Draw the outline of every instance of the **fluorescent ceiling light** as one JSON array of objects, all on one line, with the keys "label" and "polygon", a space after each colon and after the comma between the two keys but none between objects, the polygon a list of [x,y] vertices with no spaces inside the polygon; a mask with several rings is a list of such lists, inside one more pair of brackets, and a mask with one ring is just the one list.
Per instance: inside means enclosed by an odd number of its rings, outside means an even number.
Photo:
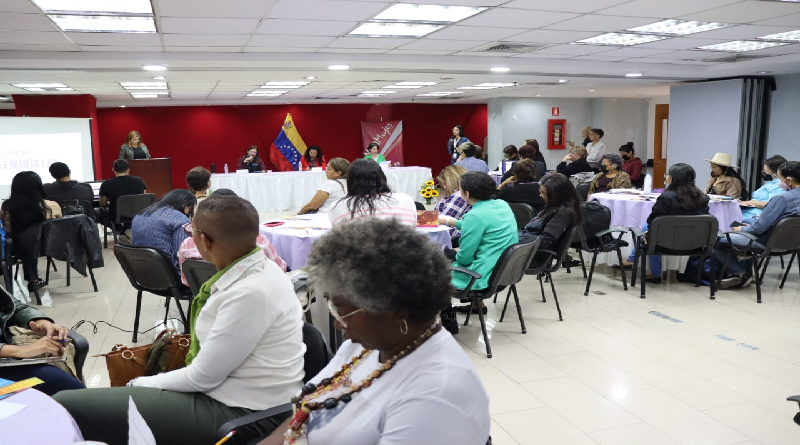
[{"label": "fluorescent ceiling light", "polygon": [[489,9],[485,7],[448,6],[398,3],[392,6],[373,18],[373,20],[404,21],[424,22],[443,23],[447,24],[457,22]]},{"label": "fluorescent ceiling light", "polygon": [[403,82],[398,82],[394,85],[403,86],[432,86],[437,84],[437,82],[425,81],[401,81]]},{"label": "fluorescent ceiling light", "polygon": [[63,88],[68,87],[62,83],[24,83],[22,84],[11,84],[14,86],[20,88]]},{"label": "fluorescent ceiling light", "polygon": [[629,73],[625,74],[625,77],[631,78],[638,77],[642,77],[643,75],[643,73],[633,72],[635,73]]},{"label": "fluorescent ceiling light", "polygon": [[308,76],[304,78],[307,80],[313,80],[317,78],[314,76]]},{"label": "fluorescent ceiling light", "polygon": [[793,41],[797,42],[800,41],[800,30],[796,30],[792,31],[786,32],[781,33],[773,34],[760,37],[757,37],[758,40],[783,41]]},{"label": "fluorescent ceiling light", "polygon": [[155,80],[165,80],[165,77],[163,76],[157,76],[152,78]]},{"label": "fluorescent ceiling light", "polygon": [[69,87],[65,87],[61,88],[56,88],[57,91],[74,91],[74,89]]},{"label": "fluorescent ceiling light", "polygon": [[509,67],[493,67],[489,70],[492,72],[497,72],[502,73],[511,71]]},{"label": "fluorescent ceiling light", "polygon": [[464,92],[456,91],[449,91],[447,92],[435,92],[425,93],[417,95],[417,97],[440,97],[454,95],[458,94],[462,94]]},{"label": "fluorescent ceiling light", "polygon": [[147,64],[149,65],[144,65],[142,68],[147,71],[166,71],[167,67],[165,65],[151,64]]},{"label": "fluorescent ceiling light", "polygon": [[587,91],[591,92],[595,92],[597,90],[593,89],[590,89]]},{"label": "fluorescent ceiling light", "polygon": [[127,106],[123,105],[120,105],[119,108],[124,108]]},{"label": "fluorescent ceiling light", "polygon": [[311,82],[297,81],[269,81],[264,84],[261,88],[279,87],[294,88],[298,88],[309,84]]},{"label": "fluorescent ceiling light", "polygon": [[46,90],[42,88],[23,88],[26,90],[32,92],[45,92]]},{"label": "fluorescent ceiling light", "polygon": [[789,43],[760,41],[732,41],[719,44],[702,46],[697,49],[712,51],[735,52],[742,52],[765,49],[767,48],[786,45]]},{"label": "fluorescent ceiling light", "polygon": [[363,93],[356,96],[357,97],[361,97],[376,98],[383,97],[386,95],[380,94],[363,94]]},{"label": "fluorescent ceiling light", "polygon": [[368,22],[361,25],[346,35],[353,36],[380,37],[421,37],[431,33],[444,27],[446,25],[411,23],[394,23]]},{"label": "fluorescent ceiling light", "polygon": [[329,65],[328,68],[330,70],[347,70],[350,68],[349,65],[341,64],[336,64],[332,65]]},{"label": "fluorescent ceiling light", "polygon": [[9,101],[10,99],[10,97],[6,96],[0,96],[0,101]]},{"label": "fluorescent ceiling light", "polygon": [[655,34],[678,36],[687,35],[701,32],[733,26],[732,24],[715,22],[706,22],[677,20],[669,19],[634,28],[627,29],[627,31],[640,33]]},{"label": "fluorescent ceiling light", "polygon": [[268,90],[256,90],[246,95],[252,97],[260,96],[263,97],[277,97],[288,92],[287,90],[282,91]]},{"label": "fluorescent ceiling light", "polygon": [[474,86],[479,87],[486,87],[499,88],[512,86],[516,86],[518,84],[513,82],[512,82],[510,83],[482,83],[474,85]]},{"label": "fluorescent ceiling light", "polygon": [[156,98],[168,98],[168,94],[163,94],[163,95],[156,92],[150,92],[146,93],[133,93],[132,96],[135,99]]},{"label": "fluorescent ceiling light", "polygon": [[136,14],[145,14],[152,15],[152,8],[149,0],[32,0],[36,5],[46,13],[65,12],[80,14],[109,13]]},{"label": "fluorescent ceiling light", "polygon": [[467,86],[463,87],[459,87],[456,89],[475,90],[483,90],[496,89],[500,87],[495,87],[477,86]]},{"label": "fluorescent ceiling light", "polygon": [[565,79],[560,79],[559,78],[558,83],[566,83],[570,81],[566,79]]},{"label": "fluorescent ceiling light", "polygon": [[49,16],[63,31],[76,32],[105,32],[128,33],[156,33],[155,23],[153,17],[134,17],[112,16],[91,16],[69,15],[51,15]]},{"label": "fluorescent ceiling light", "polygon": [[360,94],[373,94],[378,95],[393,94],[398,92],[396,91],[390,91],[378,90],[376,91],[364,91]]},{"label": "fluorescent ceiling light", "polygon": [[131,90],[132,89],[167,89],[167,83],[165,82],[155,81],[157,82],[120,82],[120,84],[123,88]]},{"label": "fluorescent ceiling light", "polygon": [[423,86],[414,86],[412,85],[406,86],[395,84],[396,85],[392,85],[381,87],[384,88],[403,89],[416,89],[423,88]]},{"label": "fluorescent ceiling light", "polygon": [[169,95],[169,91],[131,91],[130,94],[134,96],[139,95],[147,95],[151,94],[160,95]]},{"label": "fluorescent ceiling light", "polygon": [[618,33],[607,33],[582,40],[580,40],[571,44],[601,45],[614,46],[628,46],[641,44],[666,39],[670,37],[650,35]]}]

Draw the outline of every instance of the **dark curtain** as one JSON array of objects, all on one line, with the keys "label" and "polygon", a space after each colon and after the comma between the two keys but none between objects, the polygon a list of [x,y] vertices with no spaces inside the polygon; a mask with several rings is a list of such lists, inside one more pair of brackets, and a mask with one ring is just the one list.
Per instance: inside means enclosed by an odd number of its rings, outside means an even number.
[{"label": "dark curtain", "polygon": [[766,140],[769,112],[769,106],[771,91],[775,90],[775,83],[773,78],[743,78],[743,85],[738,142],[737,156],[740,173],[744,181],[749,195],[763,184],[759,174],[765,159],[766,145]]}]

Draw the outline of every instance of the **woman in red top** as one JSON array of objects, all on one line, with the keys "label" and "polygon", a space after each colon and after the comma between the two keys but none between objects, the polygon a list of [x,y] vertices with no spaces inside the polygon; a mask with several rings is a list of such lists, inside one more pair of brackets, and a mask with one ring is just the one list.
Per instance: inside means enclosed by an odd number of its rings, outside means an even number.
[{"label": "woman in red top", "polygon": [[320,147],[312,144],[301,158],[302,170],[306,171],[310,170],[314,167],[320,167],[324,170],[327,166],[327,161],[323,155]]},{"label": "woman in red top", "polygon": [[634,142],[628,142],[627,144],[623,145],[619,148],[619,152],[624,161],[621,169],[630,176],[631,183],[635,186],[640,186],[642,175],[643,164],[641,160],[635,156],[634,146]]}]

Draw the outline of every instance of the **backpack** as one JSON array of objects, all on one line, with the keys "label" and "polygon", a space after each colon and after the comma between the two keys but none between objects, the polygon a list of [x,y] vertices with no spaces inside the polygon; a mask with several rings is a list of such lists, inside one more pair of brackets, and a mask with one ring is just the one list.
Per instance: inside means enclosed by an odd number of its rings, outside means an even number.
[{"label": "backpack", "polygon": [[586,236],[587,240],[594,238],[595,234],[599,232],[610,228],[611,218],[611,213],[609,208],[597,202],[591,201],[593,202],[581,202],[580,204],[583,218],[583,230]]},{"label": "backpack", "polygon": [[68,205],[62,206],[62,216],[77,215],[83,215],[84,211],[83,207],[78,200],[74,200],[74,202]]}]

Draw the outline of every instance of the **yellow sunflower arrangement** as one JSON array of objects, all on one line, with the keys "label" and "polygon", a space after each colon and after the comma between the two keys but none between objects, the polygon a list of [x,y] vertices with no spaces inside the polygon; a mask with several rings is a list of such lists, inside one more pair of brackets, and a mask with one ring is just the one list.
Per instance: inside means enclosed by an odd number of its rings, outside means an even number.
[{"label": "yellow sunflower arrangement", "polygon": [[420,195],[426,199],[426,204],[430,205],[433,197],[439,197],[439,191],[435,188],[435,183],[432,179],[427,181],[423,185],[420,190]]}]

